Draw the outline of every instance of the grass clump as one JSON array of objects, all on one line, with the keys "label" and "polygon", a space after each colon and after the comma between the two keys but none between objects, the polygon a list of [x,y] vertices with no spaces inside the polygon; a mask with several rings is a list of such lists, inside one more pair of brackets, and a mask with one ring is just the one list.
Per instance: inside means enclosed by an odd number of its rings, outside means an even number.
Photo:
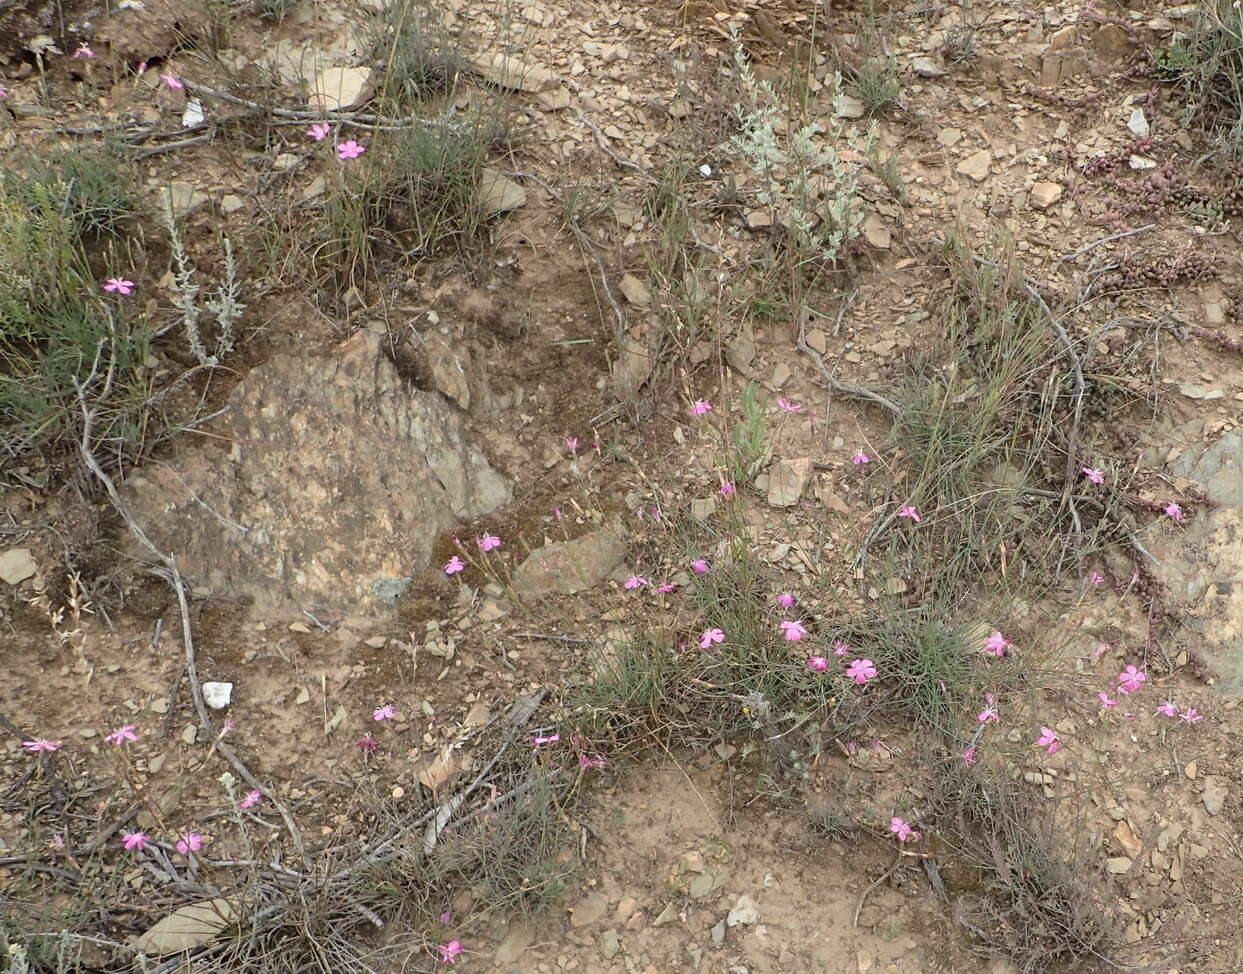
[{"label": "grass clump", "polygon": [[857,95],[869,113],[876,113],[899,104],[902,91],[902,85],[898,73],[897,61],[892,56],[884,59],[870,58],[851,71],[851,80]]},{"label": "grass clump", "polygon": [[1185,124],[1198,119],[1206,128],[1238,134],[1243,131],[1243,12],[1229,0],[1198,0],[1196,13],[1189,33],[1182,39],[1153,53],[1159,76],[1182,87],[1186,97],[1183,119]]},{"label": "grass clump", "polygon": [[370,36],[381,71],[377,92],[380,103],[398,111],[415,107],[433,94],[452,88],[464,60],[465,31],[449,27],[444,11],[425,0],[396,0],[384,4],[378,15],[368,18]]},{"label": "grass clump", "polygon": [[69,169],[69,179],[49,178],[51,171],[40,166],[21,174],[8,173],[0,179],[0,450],[10,462],[60,452],[77,438],[80,425],[76,386],[87,383],[95,372],[109,374],[103,399],[94,402],[97,434],[113,458],[142,443],[149,387],[141,369],[150,352],[151,332],[143,315],[103,296],[88,261],[86,245],[92,235],[114,233],[127,211],[120,186],[111,186],[87,163]]},{"label": "grass clump", "polygon": [[952,849],[955,865],[944,875],[955,918],[973,937],[973,947],[982,955],[1004,954],[1025,974],[1050,971],[1102,956],[1113,935],[1110,902],[1095,866],[1079,838],[1084,832],[1057,820],[1056,811],[1037,807],[1009,779],[981,764],[968,769],[961,761],[947,761],[933,766],[930,823],[934,824],[938,840]]},{"label": "grass clump", "polygon": [[498,118],[478,118],[459,124],[430,124],[391,133],[383,141],[378,138],[361,164],[350,168],[345,179],[327,199],[325,215],[329,240],[321,246],[321,256],[335,271],[343,266],[352,279],[375,261],[383,256],[419,258],[456,244],[459,248],[477,237],[489,217],[481,193],[481,174],[490,147],[506,138],[505,122]]}]

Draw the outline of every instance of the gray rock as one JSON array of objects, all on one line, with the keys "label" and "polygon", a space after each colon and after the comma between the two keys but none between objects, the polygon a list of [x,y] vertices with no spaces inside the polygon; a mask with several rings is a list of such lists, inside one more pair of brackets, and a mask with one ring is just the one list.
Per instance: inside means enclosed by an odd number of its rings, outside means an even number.
[{"label": "gray rock", "polygon": [[618,952],[620,948],[620,938],[617,931],[610,929],[601,935],[599,942],[600,953],[605,960],[611,960]]},{"label": "gray rock", "polygon": [[619,523],[594,531],[567,542],[555,542],[533,551],[514,573],[511,582],[515,592],[523,599],[536,599],[555,594],[572,594],[599,584],[611,576],[624,560],[626,550],[623,531]]},{"label": "gray rock", "polygon": [[651,303],[651,294],[643,281],[631,274],[625,274],[617,286],[629,304],[641,307],[645,307]]},{"label": "gray rock", "polygon": [[439,394],[409,389],[384,354],[382,337],[362,331],[327,354],[286,355],[254,370],[231,394],[221,441],[187,449],[172,463],[148,466],[129,478],[123,493],[133,515],[163,550],[172,551],[191,582],[226,598],[252,599],[258,613],[287,618],[309,605],[348,616],[381,611],[395,602],[414,573],[427,566],[435,538],[460,520],[488,513],[509,500],[510,486],[467,439],[461,419]]},{"label": "gray rock", "polygon": [[912,60],[911,65],[915,74],[921,77],[930,79],[937,78],[944,76],[946,72],[937,65],[929,57],[919,57]]}]

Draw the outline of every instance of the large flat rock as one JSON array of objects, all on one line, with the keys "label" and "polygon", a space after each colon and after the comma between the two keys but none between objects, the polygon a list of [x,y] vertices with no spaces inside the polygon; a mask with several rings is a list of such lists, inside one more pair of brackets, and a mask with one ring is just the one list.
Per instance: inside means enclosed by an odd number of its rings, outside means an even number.
[{"label": "large flat rock", "polygon": [[510,500],[510,486],[468,440],[462,418],[439,394],[408,388],[384,354],[379,336],[361,332],[326,354],[282,356],[253,371],[231,394],[226,429],[210,445],[190,448],[167,463],[150,464],[128,479],[124,497],[134,516],[164,551],[174,554],[184,574],[217,595],[250,600],[260,615],[277,615],[304,608],[355,615],[384,613],[415,573],[427,566],[435,538],[458,522],[490,512]]}]

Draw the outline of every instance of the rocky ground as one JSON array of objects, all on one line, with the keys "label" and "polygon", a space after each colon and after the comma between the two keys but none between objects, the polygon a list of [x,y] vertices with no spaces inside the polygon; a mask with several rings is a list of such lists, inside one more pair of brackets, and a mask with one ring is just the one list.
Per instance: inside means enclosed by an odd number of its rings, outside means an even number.
[{"label": "rocky ground", "polygon": [[[0,138],[12,155],[81,145],[105,130],[127,142],[152,207],[167,198],[203,278],[220,280],[222,235],[241,253],[247,306],[234,349],[218,369],[194,369],[177,331],[154,343],[148,373],[158,388],[192,371],[169,402],[206,421],[113,470],[120,507],[184,576],[198,680],[233,684],[227,711],[196,709],[177,595],[144,569],[159,562],[90,477],[23,462],[2,473],[0,548],[5,795],[0,827],[4,936],[20,943],[20,919],[72,900],[54,872],[107,887],[103,941],[127,942],[185,903],[241,887],[237,862],[300,863],[286,813],[307,849],[324,856],[390,821],[407,826],[457,793],[482,815],[508,796],[490,758],[518,740],[537,780],[557,782],[556,894],[534,911],[489,904],[481,883],[448,883],[401,965],[431,971],[456,939],[463,971],[1000,972],[1134,964],[1165,972],[1243,970],[1234,918],[1239,892],[1243,462],[1236,176],[1209,161],[1206,134],[1180,124],[1185,101],[1153,73],[1153,55],[1189,29],[1194,6],[832,8],[803,3],[651,5],[534,2],[499,16],[491,5],[446,4],[440,37],[464,37],[458,85],[427,104],[426,116],[457,119],[494,96],[512,109],[516,134],[476,174],[483,230],[429,252],[409,233],[422,217],[404,212],[374,260],[349,263],[308,244],[386,135],[367,126],[384,77],[366,27],[375,11],[342,3],[293,3],[280,21],[234,5],[151,0],[103,11],[24,5],[7,28]],[[1067,837],[1110,925],[1102,957],[1073,960],[989,951],[977,908],[983,891],[956,873],[975,853],[930,830],[910,844],[888,834],[890,816],[931,821],[940,796],[923,759],[939,746],[925,725],[876,716],[824,731],[821,747],[793,754],[748,710],[759,735],[593,723],[576,689],[610,672],[641,633],[685,647],[708,627],[694,556],[715,572],[753,563],[772,593],[791,592],[819,647],[887,607],[935,602],[896,509],[921,480],[885,406],[851,393],[857,385],[901,395],[948,331],[955,234],[1002,261],[1008,238],[1028,280],[1071,326],[1085,383],[1110,390],[1111,412],[1077,422],[1078,466],[1104,470],[1103,506],[1124,512],[1106,539],[1034,516],[1027,541],[982,551],[971,592],[954,602],[978,664],[988,632],[1004,630],[1016,647],[963,710],[969,724],[995,693],[1003,720],[982,726],[981,761],[1020,789],[1042,831]],[[874,126],[876,160],[893,159],[902,191],[852,142],[844,161],[861,166],[859,236],[814,280],[798,313],[784,272],[791,206],[764,203],[764,181],[727,148],[738,91],[732,28],[755,68],[821,128]],[[144,239],[129,274],[146,313],[173,323],[176,291],[165,246]],[[856,71],[878,43],[893,59],[898,103],[872,112],[856,82],[833,94],[832,70]],[[241,756],[263,798],[242,817],[216,780],[228,768],[221,742]],[[305,134],[307,103],[368,149],[348,163]],[[166,859],[125,859],[118,836],[141,829],[166,841]],[[180,870],[171,842],[197,828],[210,854]],[[124,952],[89,943],[80,967],[127,969]],[[739,429],[760,431],[750,470],[731,467]],[[1136,663],[1148,674],[1143,693],[1118,696],[1115,675]],[[684,226],[675,245],[662,200],[673,174]],[[61,743],[53,764],[22,747],[21,736]],[[132,723],[141,737],[121,753],[102,736]],[[1050,755],[1030,745],[1046,725],[1064,744]],[[926,538],[956,515],[924,509]],[[524,724],[510,709],[526,698],[540,704]],[[1031,570],[1043,543],[1063,552]],[[824,828],[825,803],[849,823]]]}]

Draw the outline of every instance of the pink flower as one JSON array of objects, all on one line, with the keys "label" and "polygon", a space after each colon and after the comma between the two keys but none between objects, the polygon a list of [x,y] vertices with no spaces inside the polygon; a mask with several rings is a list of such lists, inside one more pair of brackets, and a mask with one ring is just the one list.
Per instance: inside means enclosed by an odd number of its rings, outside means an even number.
[{"label": "pink flower", "polygon": [[878,675],[873,661],[869,659],[856,659],[851,662],[847,668],[846,675],[855,681],[858,686],[863,686]]},{"label": "pink flower", "polygon": [[731,482],[727,481],[722,483],[721,487],[719,489],[719,493],[723,496],[728,497],[734,495],[736,492],[736,486]]},{"label": "pink flower", "polygon": [[1082,473],[1094,484],[1103,484],[1103,471],[1087,467],[1082,467]]},{"label": "pink flower", "polygon": [[722,643],[725,639],[725,634],[719,627],[713,629],[705,630],[701,635],[699,645],[701,649],[709,649],[713,643]]},{"label": "pink flower", "polygon": [[177,90],[183,89],[185,86],[178,78],[173,75],[165,73],[161,73],[159,77],[170,89]]},{"label": "pink flower", "polygon": [[502,546],[502,540],[497,536],[488,534],[476,540],[481,551],[488,552]]},{"label": "pink flower", "polygon": [[649,584],[649,580],[647,578],[635,575],[631,575],[625,582],[623,587],[627,590],[634,590]]},{"label": "pink flower", "polygon": [[9,93],[7,89],[0,87],[0,99],[6,99],[9,97]]},{"label": "pink flower", "polygon": [[176,843],[176,848],[179,853],[185,855],[190,852],[197,852],[201,850],[203,843],[203,836],[197,833],[191,832],[187,832],[183,838]]},{"label": "pink flower", "polygon": [[379,707],[374,710],[372,715],[374,721],[379,722],[389,719],[395,718],[396,714],[395,705],[387,704]]},{"label": "pink flower", "polygon": [[45,739],[22,741],[22,747],[31,753],[48,752],[53,752],[59,749],[61,744]]},{"label": "pink flower", "polygon": [[80,45],[73,53],[72,57],[76,58],[95,59],[96,55],[90,47],[85,45]]},{"label": "pink flower", "polygon": [[148,835],[142,832],[133,832],[131,833],[125,833],[122,837],[122,842],[126,851],[142,851],[151,840]]},{"label": "pink flower", "polygon": [[850,654],[851,648],[847,643],[839,639],[835,639],[833,643],[833,656],[845,656]]},{"label": "pink flower", "polygon": [[807,666],[810,671],[817,672],[823,672],[827,671],[829,664],[827,658],[820,656],[813,656],[807,661]]},{"label": "pink flower", "polygon": [[674,583],[666,582],[656,587],[655,591],[660,594],[665,594],[674,591],[677,587]]},{"label": "pink flower", "polygon": [[365,753],[373,753],[377,750],[379,746],[378,742],[368,734],[356,741],[355,746]]},{"label": "pink flower", "polygon": [[1046,727],[1042,727],[1040,736],[1033,746],[1046,748],[1049,755],[1056,754],[1061,749],[1062,744],[1056,732]]},{"label": "pink flower", "polygon": [[338,144],[336,148],[338,157],[342,161],[355,159],[361,156],[366,151],[365,147],[353,140],[349,140]]},{"label": "pink flower", "polygon": [[316,141],[322,141],[331,133],[331,127],[328,123],[322,122],[317,122],[310,125],[305,134],[312,139]]},{"label": "pink flower", "polygon": [[1100,585],[1104,581],[1104,577],[1097,572],[1093,571],[1089,577],[1089,582],[1094,586]]},{"label": "pink flower", "polygon": [[56,851],[64,851],[65,847],[64,837],[62,833],[56,832],[53,836],[49,843],[51,848]]},{"label": "pink flower", "polygon": [[691,416],[696,417],[702,416],[713,410],[713,406],[709,402],[702,400],[697,400],[691,407],[689,411]]},{"label": "pink flower", "polygon": [[994,707],[988,707],[977,715],[977,720],[981,723],[1000,722],[999,712]]},{"label": "pink flower", "polygon": [[1177,523],[1181,523],[1184,519],[1184,514],[1180,506],[1175,502],[1170,501],[1163,510],[1165,514],[1173,519]]},{"label": "pink flower", "polygon": [[1156,713],[1172,718],[1178,716],[1178,711],[1176,706],[1171,702],[1168,701],[1157,706]]},{"label": "pink flower", "polygon": [[1103,710],[1107,710],[1111,709],[1117,705],[1117,701],[1110,699],[1107,692],[1101,691],[1103,692],[1098,693],[1098,698],[1101,704]]},{"label": "pink flower", "polygon": [[262,792],[258,789],[251,789],[242,800],[237,803],[237,809],[246,810],[258,805],[262,799]]},{"label": "pink flower", "polygon": [[897,816],[891,818],[890,831],[897,837],[900,842],[906,842],[911,839],[919,839],[919,833],[913,830],[909,824]]},{"label": "pink flower", "polygon": [[985,650],[999,658],[1004,657],[1007,649],[1013,642],[1007,638],[999,631],[995,631],[986,641]]},{"label": "pink flower", "polygon": [[558,742],[561,739],[559,733],[546,736],[532,736],[532,742],[533,746],[541,746],[547,744]]},{"label": "pink flower", "polygon": [[798,412],[801,408],[801,406],[793,404],[784,398],[778,398],[776,401],[777,406],[783,411],[789,413],[793,413]]},{"label": "pink flower", "polygon": [[1143,689],[1143,685],[1147,678],[1145,673],[1139,670],[1133,665],[1128,665],[1118,678],[1119,684],[1119,692],[1126,694],[1137,692]]},{"label": "pink flower", "polygon": [[107,735],[104,739],[107,743],[111,743],[119,745],[138,740],[139,736],[136,732],[136,725],[126,725],[111,734]]},{"label": "pink flower", "polygon": [[122,295],[130,295],[135,287],[134,282],[123,278],[108,278],[102,288],[107,292],[118,292]]},{"label": "pink flower", "polygon": [[978,754],[978,749],[974,747],[968,747],[962,754],[962,759],[965,765],[969,768],[976,762]]},{"label": "pink flower", "polygon": [[871,462],[871,458],[863,452],[859,450],[852,458],[852,464],[857,465],[863,465]]},{"label": "pink flower", "polygon": [[710,568],[709,562],[703,558],[699,558],[692,561],[691,566],[696,575],[701,575],[707,573]]},{"label": "pink flower", "polygon": [[779,606],[786,609],[792,608],[796,603],[796,597],[791,594],[783,593],[777,596],[776,601]]},{"label": "pink flower", "polygon": [[918,512],[916,507],[912,505],[903,505],[898,512],[897,516],[901,518],[908,518],[916,523],[920,523],[922,519]]},{"label": "pink flower", "polygon": [[779,628],[782,630],[784,638],[788,641],[800,641],[807,632],[805,626],[799,621],[784,620],[780,623]]},{"label": "pink flower", "polygon": [[447,575],[452,575],[463,571],[466,566],[459,556],[455,555],[444,565],[443,571]]},{"label": "pink flower", "polygon": [[584,768],[591,767],[601,769],[605,766],[605,758],[599,754],[589,757],[585,754],[580,754],[579,759],[579,767]]},{"label": "pink flower", "polygon": [[1181,719],[1189,723],[1193,723],[1202,719],[1203,715],[1199,714],[1195,707],[1190,707],[1186,712],[1180,715]]},{"label": "pink flower", "polygon": [[579,441],[577,437],[570,436],[563,441],[568,452],[573,455],[576,455],[578,451]]},{"label": "pink flower", "polygon": [[457,958],[462,952],[463,949],[458,939],[454,939],[443,945],[438,945],[438,950],[440,953],[442,962],[450,965],[455,963]]},{"label": "pink flower", "polygon": [[454,914],[452,910],[447,910],[441,913],[438,919],[445,924],[449,924],[453,922]]}]

